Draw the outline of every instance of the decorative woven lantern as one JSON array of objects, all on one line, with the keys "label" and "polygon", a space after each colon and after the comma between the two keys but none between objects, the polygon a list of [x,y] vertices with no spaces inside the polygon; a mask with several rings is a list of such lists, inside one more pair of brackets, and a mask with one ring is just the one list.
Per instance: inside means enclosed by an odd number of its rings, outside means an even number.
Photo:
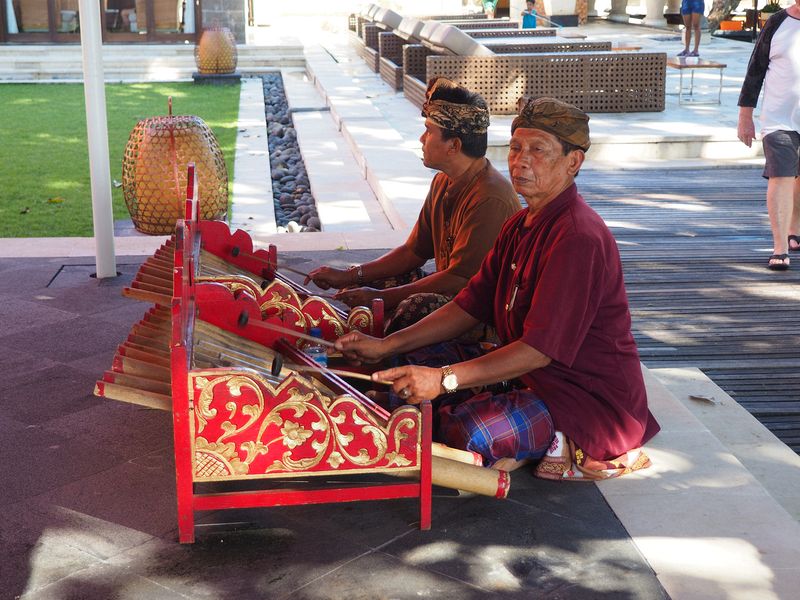
[{"label": "decorative woven lantern", "polygon": [[122,183],[124,198],[136,229],[143,233],[166,235],[174,231],[176,221],[184,216],[185,193],[187,182],[187,163],[195,162],[199,181],[200,219],[222,219],[227,212],[228,194],[228,176],[221,149],[211,129],[197,116],[186,115],[172,116],[172,98],[169,102],[169,116],[149,118],[139,121],[130,134],[123,158]]},{"label": "decorative woven lantern", "polygon": [[234,34],[226,27],[211,27],[204,30],[195,48],[195,59],[198,70],[202,75],[235,73],[238,60],[238,54]]}]

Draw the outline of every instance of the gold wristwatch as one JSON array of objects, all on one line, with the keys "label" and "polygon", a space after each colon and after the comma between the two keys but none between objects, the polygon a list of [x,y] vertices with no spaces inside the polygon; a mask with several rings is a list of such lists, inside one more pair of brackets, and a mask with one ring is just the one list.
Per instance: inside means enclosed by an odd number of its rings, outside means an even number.
[{"label": "gold wristwatch", "polygon": [[441,383],[446,393],[451,394],[457,391],[458,387],[458,382],[457,378],[450,365],[442,366],[442,378]]}]

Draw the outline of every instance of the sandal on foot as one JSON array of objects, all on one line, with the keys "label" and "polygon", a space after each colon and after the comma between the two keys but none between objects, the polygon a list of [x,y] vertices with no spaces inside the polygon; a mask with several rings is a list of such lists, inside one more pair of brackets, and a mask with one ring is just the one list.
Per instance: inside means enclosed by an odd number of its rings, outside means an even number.
[{"label": "sandal on foot", "polygon": [[[796,235],[788,235],[789,251],[791,252],[800,252],[800,236]],[[794,247],[790,244],[794,241],[796,245]]]},{"label": "sandal on foot", "polygon": [[684,50],[676,54],[677,57],[683,57],[688,55],[689,54],[689,50]]},{"label": "sandal on foot", "polygon": [[[784,253],[785,254],[775,254],[771,255],[768,265],[768,269],[775,271],[786,271],[789,267],[789,259],[788,254]],[[780,262],[772,262],[774,261],[782,261]]]}]

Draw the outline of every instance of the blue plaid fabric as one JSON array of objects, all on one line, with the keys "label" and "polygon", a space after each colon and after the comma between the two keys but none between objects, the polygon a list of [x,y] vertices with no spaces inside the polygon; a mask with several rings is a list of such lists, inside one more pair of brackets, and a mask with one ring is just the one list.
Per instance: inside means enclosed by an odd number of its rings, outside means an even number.
[{"label": "blue plaid fabric", "polygon": [[[473,390],[460,390],[454,394],[438,396],[432,403],[434,414],[434,439],[453,447],[477,452],[483,456],[485,465],[490,465],[502,458],[526,459],[537,460],[545,454],[555,433],[554,425],[546,405],[531,389],[509,389],[495,386],[490,389],[476,394]],[[434,367],[457,363],[477,357],[485,353],[479,344],[465,344],[454,342],[445,342],[418,349],[397,359],[395,364],[418,365]],[[390,392],[390,403],[392,408],[402,405],[404,401]]]},{"label": "blue plaid fabric", "polygon": [[484,458],[484,464],[490,465],[502,458],[510,457],[519,460],[525,459],[538,460],[547,452],[555,431],[551,416],[544,402],[530,390],[524,389],[498,394],[483,392],[461,402],[451,403],[442,402],[437,409],[438,423],[438,436],[443,443],[458,448],[464,448],[481,454]]}]

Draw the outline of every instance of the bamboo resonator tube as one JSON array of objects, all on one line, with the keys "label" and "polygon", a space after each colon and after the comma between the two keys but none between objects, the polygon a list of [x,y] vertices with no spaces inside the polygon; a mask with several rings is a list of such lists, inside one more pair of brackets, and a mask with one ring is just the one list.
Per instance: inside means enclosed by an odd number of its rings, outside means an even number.
[{"label": "bamboo resonator tube", "polygon": [[[431,462],[431,481],[435,485],[505,500],[510,489],[511,476],[508,472],[480,466],[441,456],[442,452],[452,457],[455,453],[472,454],[472,453],[433,443]],[[406,478],[419,479],[419,471],[403,472],[394,473],[387,470],[387,474]]]}]

